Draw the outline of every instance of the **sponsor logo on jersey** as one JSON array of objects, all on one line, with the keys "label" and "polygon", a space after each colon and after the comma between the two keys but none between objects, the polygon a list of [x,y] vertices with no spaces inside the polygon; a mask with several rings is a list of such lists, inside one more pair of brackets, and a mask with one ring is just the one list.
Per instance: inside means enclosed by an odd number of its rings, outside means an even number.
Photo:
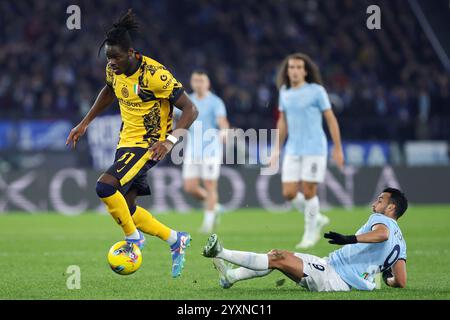
[{"label": "sponsor logo on jersey", "polygon": [[133,103],[121,98],[118,98],[119,104],[132,108],[139,108],[141,107],[141,103]]},{"label": "sponsor logo on jersey", "polygon": [[172,76],[172,79],[171,77],[163,87],[163,89],[167,89],[171,84],[172,83],[174,78]]},{"label": "sponsor logo on jersey", "polygon": [[165,70],[167,69],[163,66],[147,65],[146,64],[145,69],[149,71],[152,77],[156,72],[158,70]]}]

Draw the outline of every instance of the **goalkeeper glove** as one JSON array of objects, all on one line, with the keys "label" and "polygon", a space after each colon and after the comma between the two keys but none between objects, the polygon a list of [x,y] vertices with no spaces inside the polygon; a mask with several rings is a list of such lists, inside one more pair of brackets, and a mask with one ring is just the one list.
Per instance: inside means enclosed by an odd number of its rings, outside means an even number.
[{"label": "goalkeeper glove", "polygon": [[344,245],[349,244],[353,244],[357,243],[357,240],[356,235],[347,235],[349,236],[344,235],[334,232],[330,231],[329,233],[325,233],[324,236],[325,238],[330,239],[329,242],[331,244]]}]

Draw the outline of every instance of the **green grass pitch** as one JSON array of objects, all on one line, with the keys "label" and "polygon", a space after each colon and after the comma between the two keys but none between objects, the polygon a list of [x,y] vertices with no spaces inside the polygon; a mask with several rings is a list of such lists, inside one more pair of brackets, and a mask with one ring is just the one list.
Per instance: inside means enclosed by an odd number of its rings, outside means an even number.
[{"label": "green grass pitch", "polygon": [[[156,215],[159,220],[176,229],[190,231],[194,240],[188,251],[184,272],[179,279],[171,279],[171,258],[167,243],[148,235],[141,268],[135,274],[128,276],[115,275],[109,268],[106,261],[107,251],[113,243],[122,239],[121,230],[108,215],[88,213],[73,218],[52,213],[40,214],[0,214],[0,299],[203,299],[207,300],[220,299],[365,299],[450,299],[450,206],[412,206],[399,222],[408,245],[408,285],[406,289],[391,289],[382,284],[381,289],[370,292],[353,291],[348,293],[311,293],[299,287],[276,270],[266,277],[239,282],[230,289],[224,290],[218,286],[218,277],[211,260],[200,255],[207,236],[196,233],[202,218],[201,213]],[[232,249],[266,252],[273,248],[293,250],[300,237],[303,226],[303,215],[293,211],[279,214],[269,213],[259,209],[247,209],[226,213],[217,231],[226,247]],[[332,221],[325,231],[332,230],[344,233],[353,233],[366,221],[370,213],[370,208],[357,208],[351,211],[334,209],[326,213]],[[69,265],[78,265],[81,270],[81,290],[69,290],[66,286],[66,270]],[[329,244],[323,238],[317,246],[304,252],[320,256],[324,256],[338,247]],[[279,279],[287,279],[282,287],[276,284]]]}]

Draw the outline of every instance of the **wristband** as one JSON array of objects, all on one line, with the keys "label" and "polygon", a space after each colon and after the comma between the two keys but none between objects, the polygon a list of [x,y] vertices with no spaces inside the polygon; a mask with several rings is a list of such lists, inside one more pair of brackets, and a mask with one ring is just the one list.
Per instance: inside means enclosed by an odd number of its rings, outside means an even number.
[{"label": "wristband", "polygon": [[166,140],[167,140],[173,143],[174,144],[176,144],[178,142],[178,138],[177,138],[174,136],[170,134],[167,134],[167,136]]},{"label": "wristband", "polygon": [[350,244],[354,244],[358,243],[357,238],[357,236],[355,235],[349,235],[351,236],[347,236],[347,243]]},{"label": "wristband", "polygon": [[393,276],[391,269],[391,268],[388,269],[382,272],[382,276],[383,280],[387,286],[388,285],[389,285],[387,280],[389,279],[387,278],[392,278]]}]

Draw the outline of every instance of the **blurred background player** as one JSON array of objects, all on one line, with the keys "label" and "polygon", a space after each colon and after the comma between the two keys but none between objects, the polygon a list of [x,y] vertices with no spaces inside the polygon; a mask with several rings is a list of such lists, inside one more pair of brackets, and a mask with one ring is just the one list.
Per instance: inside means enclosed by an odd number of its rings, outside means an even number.
[{"label": "blurred background player", "polygon": [[203,233],[211,233],[218,221],[218,216],[223,210],[222,206],[218,203],[218,181],[220,173],[220,166],[222,162],[222,142],[225,142],[226,130],[230,127],[227,118],[226,108],[223,100],[210,91],[210,80],[206,72],[201,70],[195,70],[191,76],[191,87],[193,91],[190,95],[191,100],[194,102],[198,110],[199,114],[193,125],[189,128],[189,134],[184,157],[182,172],[184,183],[184,190],[195,198],[203,202],[204,212],[203,222],[199,232]]},{"label": "blurred background player", "polygon": [[279,89],[279,118],[277,124],[279,131],[279,138],[274,150],[272,163],[279,160],[281,148],[287,138],[281,175],[283,196],[292,202],[297,209],[304,212],[305,224],[302,240],[295,247],[305,249],[313,246],[319,241],[321,228],[328,223],[329,219],[320,213],[320,207],[317,195],[317,184],[323,182],[325,177],[327,164],[327,139],[322,126],[322,115],[326,120],[334,145],[332,156],[337,165],[342,169],[344,162],[339,126],[331,107],[327,93],[322,85],[322,79],[318,68],[308,55],[296,53],[286,57],[280,66],[277,81],[277,85]]},{"label": "blurred background player", "polygon": [[130,9],[107,33],[106,37],[99,50],[104,46],[108,63],[106,67],[106,84],[100,92],[95,102],[85,117],[69,134],[66,144],[72,143],[74,147],[81,136],[85,134],[89,124],[117,98],[119,102],[122,120],[119,143],[113,165],[101,175],[97,182],[96,189],[97,194],[117,223],[122,227],[126,241],[135,243],[142,249],[145,239],[141,231],[158,237],[169,244],[172,256],[172,277],[179,277],[183,268],[185,251],[191,239],[188,232],[177,232],[164,225],[154,218],[151,213],[136,204],[137,196],[150,195],[150,189],[146,179],[148,171],[167,155],[179,138],[176,130],[172,132],[172,104],[183,110],[176,129],[187,129],[198,115],[195,106],[184,91],[183,87],[163,65],[148,57],[142,55],[134,49],[129,32],[137,30],[138,25]]},{"label": "blurred background player", "polygon": [[[346,236],[335,232],[326,233],[324,237],[330,239],[328,243],[346,246],[331,253],[328,257],[322,258],[307,254],[278,250],[272,250],[266,254],[229,250],[223,247],[215,234],[210,237],[203,253],[204,257],[214,257],[213,263],[220,274],[220,285],[224,288],[230,288],[235,282],[267,275],[274,269],[281,271],[292,280],[311,291],[349,291],[353,288],[360,290],[372,290],[376,288],[375,277],[378,273],[383,273],[383,279],[388,286],[404,288],[407,282],[406,263],[406,243],[397,222],[407,209],[408,205],[407,199],[400,190],[393,188],[385,188],[372,205],[373,213],[367,222],[353,235]],[[242,267],[233,270],[224,260]]]}]

